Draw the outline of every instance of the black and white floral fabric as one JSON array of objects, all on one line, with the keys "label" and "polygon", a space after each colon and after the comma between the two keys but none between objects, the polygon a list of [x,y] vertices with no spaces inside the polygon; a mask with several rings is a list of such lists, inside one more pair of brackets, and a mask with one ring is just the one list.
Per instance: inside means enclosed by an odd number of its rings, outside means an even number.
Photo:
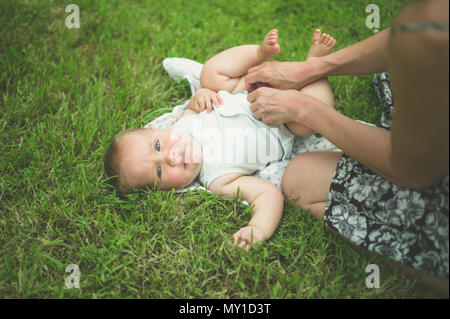
[{"label": "black and white floral fabric", "polygon": [[376,92],[378,97],[383,104],[381,118],[381,127],[387,130],[390,130],[392,124],[393,112],[394,111],[393,106],[393,102],[394,104],[393,98],[390,87],[389,80],[389,75],[387,72],[375,73],[372,84]]},{"label": "black and white floral fabric", "polygon": [[[406,265],[443,277],[448,277],[449,273],[449,177],[448,172],[430,187],[414,190],[392,184],[367,168],[357,161],[344,154],[338,164],[332,181],[324,218],[325,223],[354,243]],[[388,77],[385,73],[376,75],[374,79],[374,86],[384,106],[383,112],[382,125],[389,130],[392,119],[392,97],[389,87]]]}]

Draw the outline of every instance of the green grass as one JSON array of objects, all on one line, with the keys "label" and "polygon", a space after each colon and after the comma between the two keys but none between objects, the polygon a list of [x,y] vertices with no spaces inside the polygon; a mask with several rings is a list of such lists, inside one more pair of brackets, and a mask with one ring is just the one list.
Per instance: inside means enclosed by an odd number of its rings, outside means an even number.
[{"label": "green grass", "polygon": [[[337,50],[374,34],[364,26],[366,1],[345,0],[335,1],[189,1],[76,1],[81,10],[81,29],[65,28],[65,1],[16,1],[0,0],[0,89],[0,298],[407,298],[433,297],[432,293],[379,258],[357,252],[342,238],[324,228],[323,223],[287,203],[281,224],[272,239],[247,253],[232,246],[231,235],[248,222],[251,211],[237,200],[226,199],[204,192],[181,194],[146,191],[121,198],[110,188],[103,173],[102,156],[112,135],[125,128],[141,127],[156,116],[154,111],[180,104],[190,96],[187,83],[175,83],[162,68],[162,59],[172,56],[186,57],[202,62],[223,49],[243,43],[258,43],[270,28],[278,27],[282,49],[278,60],[296,60],[305,58],[313,29],[319,27],[338,38]],[[348,116],[377,124],[380,114],[380,105],[370,85],[371,76],[331,78],[331,83],[336,96],[336,108]],[[405,1],[379,1],[382,28],[388,26]],[[373,262],[381,268],[381,289],[367,289],[365,267]],[[65,267],[77,263],[81,272],[80,289],[65,289]]]}]

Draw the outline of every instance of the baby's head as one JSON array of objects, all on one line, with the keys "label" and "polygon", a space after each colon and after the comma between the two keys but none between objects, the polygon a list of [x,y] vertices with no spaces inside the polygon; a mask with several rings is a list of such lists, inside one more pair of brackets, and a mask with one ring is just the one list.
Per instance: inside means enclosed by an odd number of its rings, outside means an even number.
[{"label": "baby's head", "polygon": [[172,189],[179,189],[189,185],[199,175],[202,164],[202,155],[200,146],[189,133],[170,129],[143,128],[126,130],[114,136],[104,156],[104,165],[106,173],[112,180],[117,189],[122,192],[129,192],[134,188],[155,186],[159,189],[165,190]]}]

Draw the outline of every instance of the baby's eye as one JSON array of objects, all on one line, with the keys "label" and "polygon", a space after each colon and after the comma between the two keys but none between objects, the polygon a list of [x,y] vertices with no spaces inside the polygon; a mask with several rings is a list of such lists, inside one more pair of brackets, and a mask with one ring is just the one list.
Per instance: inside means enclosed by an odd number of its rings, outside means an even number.
[{"label": "baby's eye", "polygon": [[157,171],[157,175],[160,179],[161,178],[162,172],[162,167],[160,166],[158,166]]},{"label": "baby's eye", "polygon": [[156,150],[159,151],[160,151],[160,142],[158,141],[156,141]]}]

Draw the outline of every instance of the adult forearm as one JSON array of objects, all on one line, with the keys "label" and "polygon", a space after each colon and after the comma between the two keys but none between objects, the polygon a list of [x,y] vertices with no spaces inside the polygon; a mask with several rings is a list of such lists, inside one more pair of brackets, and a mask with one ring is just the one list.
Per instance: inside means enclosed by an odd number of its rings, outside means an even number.
[{"label": "adult forearm", "polygon": [[262,64],[248,70],[248,74],[245,77],[246,89],[251,92],[260,86],[259,84],[263,83],[267,86],[278,89],[300,89],[304,87],[308,84],[325,77],[335,75],[351,75],[368,74],[387,70],[387,52],[388,42],[390,35],[390,29],[388,28],[367,39],[331,54],[320,57],[310,57],[306,61],[288,62],[267,61]]},{"label": "adult forearm", "polygon": [[387,70],[387,51],[390,29],[389,27],[371,37],[362,41],[323,57],[313,60],[318,66],[317,68],[319,69],[323,76],[346,75],[353,75],[370,74],[385,71]]}]

